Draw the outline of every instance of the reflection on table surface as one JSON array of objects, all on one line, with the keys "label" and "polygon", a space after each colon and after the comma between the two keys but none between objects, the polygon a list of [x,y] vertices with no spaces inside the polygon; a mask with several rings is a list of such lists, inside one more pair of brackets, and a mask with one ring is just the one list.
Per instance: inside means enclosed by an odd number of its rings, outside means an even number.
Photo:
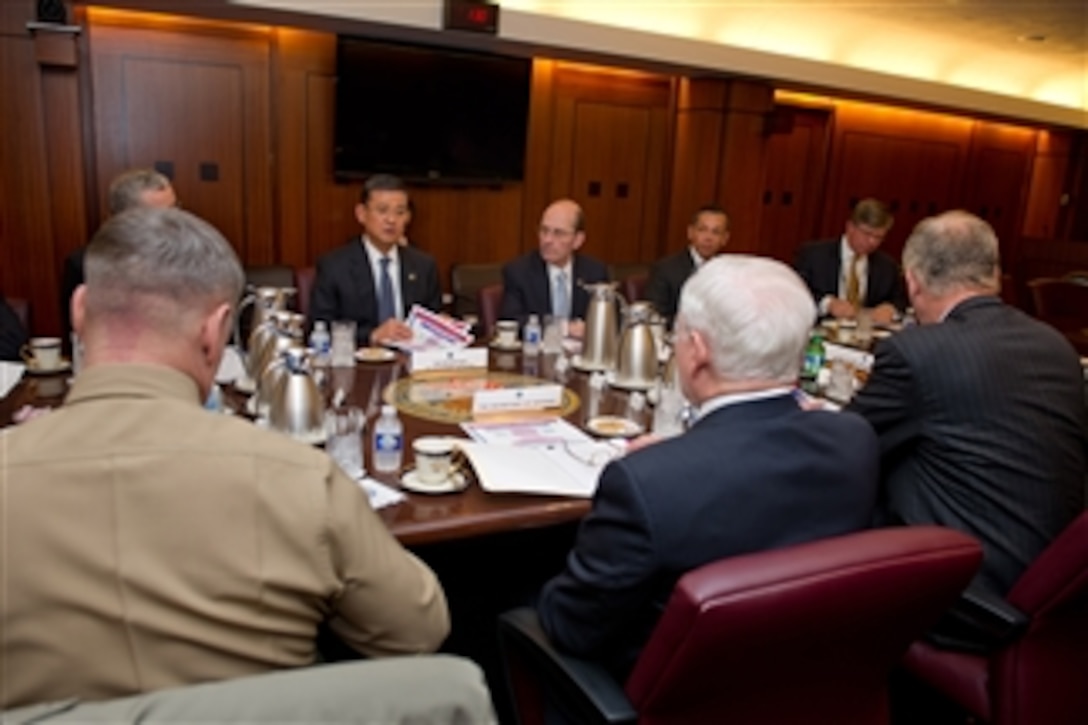
[{"label": "reflection on table surface", "polygon": [[[431,495],[406,492],[406,502],[382,509],[379,513],[395,535],[407,546],[502,532],[541,527],[578,520],[589,510],[589,500],[552,496],[486,493],[473,482],[462,493]],[[648,429],[651,415],[648,406],[632,414],[628,408],[629,392],[608,388],[592,389],[588,373],[556,365],[557,355],[524,357],[518,352],[490,351],[490,368],[562,383],[577,395],[581,403],[564,417],[571,423],[584,429],[588,420],[600,415],[629,416]],[[346,402],[363,408],[372,422],[382,402],[383,391],[393,382],[407,375],[404,356],[399,355],[393,363],[372,364],[360,363],[356,368],[334,368],[325,387],[329,395],[338,388],[344,390]],[[68,375],[39,377],[25,376],[6,398],[0,400],[0,425],[10,425],[16,411],[25,405],[56,407],[62,403],[68,387]],[[465,435],[455,423],[423,419],[402,411],[400,416],[405,428],[404,468],[412,466],[411,440],[421,435]],[[367,471],[374,478],[400,490],[399,474],[373,473],[369,440],[364,440]],[[223,396],[230,407],[243,411],[245,397],[227,386]]]}]

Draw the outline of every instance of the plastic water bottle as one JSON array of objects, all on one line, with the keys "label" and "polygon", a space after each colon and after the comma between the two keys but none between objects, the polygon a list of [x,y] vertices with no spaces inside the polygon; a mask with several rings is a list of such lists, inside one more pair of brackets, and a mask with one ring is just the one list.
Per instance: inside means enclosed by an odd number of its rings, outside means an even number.
[{"label": "plastic water bottle", "polygon": [[385,473],[396,472],[401,468],[403,455],[404,441],[403,426],[398,416],[394,406],[386,404],[381,407],[381,413],[373,428],[372,464],[375,471]]},{"label": "plastic water bottle", "polygon": [[804,358],[801,376],[805,380],[811,381],[816,379],[824,363],[825,353],[824,343],[822,335],[818,332],[812,334],[804,353]]},{"label": "plastic water bottle", "polygon": [[523,346],[522,351],[524,355],[536,355],[540,352],[542,332],[539,317],[535,314],[530,314],[524,327],[523,336]]},{"label": "plastic water bottle", "polygon": [[314,364],[318,367],[326,367],[330,364],[331,352],[331,336],[326,323],[324,320],[316,320],[314,324],[309,340],[310,347],[314,352]]}]

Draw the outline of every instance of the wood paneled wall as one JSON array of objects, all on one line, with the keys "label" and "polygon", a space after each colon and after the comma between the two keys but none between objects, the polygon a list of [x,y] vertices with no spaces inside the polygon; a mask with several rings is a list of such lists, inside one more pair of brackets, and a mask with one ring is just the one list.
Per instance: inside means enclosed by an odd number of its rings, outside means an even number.
[{"label": "wood paneled wall", "polygon": [[[683,246],[688,217],[699,204],[717,200],[731,213],[733,249],[790,258],[796,245],[809,238],[839,233],[851,201],[862,196],[885,197],[897,210],[897,224],[888,249],[895,254],[916,219],[951,206],[967,207],[991,219],[1005,240],[1019,240],[1021,232],[1060,237],[1088,225],[1088,212],[1078,212],[1088,166],[1083,133],[1057,132],[865,104],[837,103],[788,109],[788,123],[767,123],[774,109],[772,84],[757,80],[675,76],[534,59],[525,181],[494,188],[415,187],[411,241],[435,255],[444,275],[458,262],[501,262],[534,247],[539,213],[551,199],[571,195],[587,209],[587,252],[608,262],[648,262]],[[305,266],[359,231],[353,212],[360,185],[335,182],[332,172],[335,35],[303,29],[81,8],[74,17],[84,28],[80,35],[36,38],[25,27],[34,14],[34,0],[0,2],[0,78],[8,106],[0,118],[0,284],[7,295],[31,298],[38,333],[59,330],[59,275],[63,256],[84,243],[104,216],[107,181],[124,168],[160,163],[170,168],[184,206],[212,221],[230,238],[245,263]],[[1006,259],[1037,258],[1035,244],[1010,241]]]}]

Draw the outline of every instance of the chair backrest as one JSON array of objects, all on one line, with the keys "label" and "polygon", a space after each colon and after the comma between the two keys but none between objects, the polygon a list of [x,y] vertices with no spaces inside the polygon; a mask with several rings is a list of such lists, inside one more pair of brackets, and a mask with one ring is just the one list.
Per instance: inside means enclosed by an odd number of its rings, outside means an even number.
[{"label": "chair backrest", "polygon": [[625,298],[628,302],[632,302],[645,299],[645,289],[649,278],[647,274],[640,274],[626,277],[623,281],[622,286],[623,293]]},{"label": "chair backrest", "polygon": [[1088,286],[1071,281],[1049,278],[1038,278],[1027,282],[1031,291],[1035,314],[1041,320],[1064,332],[1071,331],[1078,331],[1088,326]]},{"label": "chair backrest", "polygon": [[1088,608],[1088,512],[1083,512],[1036,559],[1021,576],[1007,596],[1008,601],[1031,618],[1026,632],[1010,646],[995,655],[991,667],[991,709],[998,723],[1070,722],[1070,712],[1088,717]]},{"label": "chair backrest", "polygon": [[477,291],[477,304],[479,319],[478,329],[482,338],[486,340],[494,336],[495,323],[498,319],[503,293],[503,285],[499,283],[484,286]]},{"label": "chair backrest", "polygon": [[479,314],[477,296],[480,289],[486,286],[500,283],[502,278],[501,265],[497,264],[456,264],[451,269],[451,290],[454,296],[453,309],[453,314],[458,317],[462,317],[466,314]]},{"label": "chair backrest", "polygon": [[887,723],[886,678],[911,641],[929,628],[969,582],[981,563],[981,545],[962,533],[935,527],[903,527],[868,531],[777,550],[724,559],[687,573],[678,583],[664,613],[626,684],[626,692],[638,711],[640,723],[694,722],[823,723]]},{"label": "chair backrest", "polygon": [[261,265],[257,266],[249,266],[244,269],[247,284],[259,287],[263,286],[272,287],[292,287],[295,283],[295,273],[292,267],[284,265]]},{"label": "chair backrest", "polygon": [[298,311],[304,315],[309,316],[311,297],[316,272],[313,266],[297,268],[294,273],[294,285],[297,291],[297,303]]},{"label": "chair backrest", "polygon": [[24,330],[29,336],[30,333],[30,317],[29,302],[25,299],[7,297],[5,300],[18,319]]}]

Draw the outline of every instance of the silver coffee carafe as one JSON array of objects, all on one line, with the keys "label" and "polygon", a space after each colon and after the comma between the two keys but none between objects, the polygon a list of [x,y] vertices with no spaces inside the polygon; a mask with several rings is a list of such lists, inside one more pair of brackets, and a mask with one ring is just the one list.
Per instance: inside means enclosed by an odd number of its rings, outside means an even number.
[{"label": "silver coffee carafe", "polygon": [[279,378],[273,391],[269,417],[270,427],[306,442],[318,443],[324,440],[325,399],[313,377],[309,366],[308,351],[302,348],[290,348],[283,353],[284,374]]},{"label": "silver coffee carafe", "polygon": [[582,283],[589,295],[589,301],[586,314],[583,347],[576,366],[584,370],[611,370],[615,367],[618,332],[617,304],[618,306],[617,282],[602,282],[600,283]]},{"label": "silver coffee carafe", "polygon": [[615,380],[616,384],[631,388],[647,388],[652,387],[658,376],[658,355],[657,346],[651,327],[655,315],[652,305],[647,302],[633,302],[624,308],[624,330],[620,341]]}]

